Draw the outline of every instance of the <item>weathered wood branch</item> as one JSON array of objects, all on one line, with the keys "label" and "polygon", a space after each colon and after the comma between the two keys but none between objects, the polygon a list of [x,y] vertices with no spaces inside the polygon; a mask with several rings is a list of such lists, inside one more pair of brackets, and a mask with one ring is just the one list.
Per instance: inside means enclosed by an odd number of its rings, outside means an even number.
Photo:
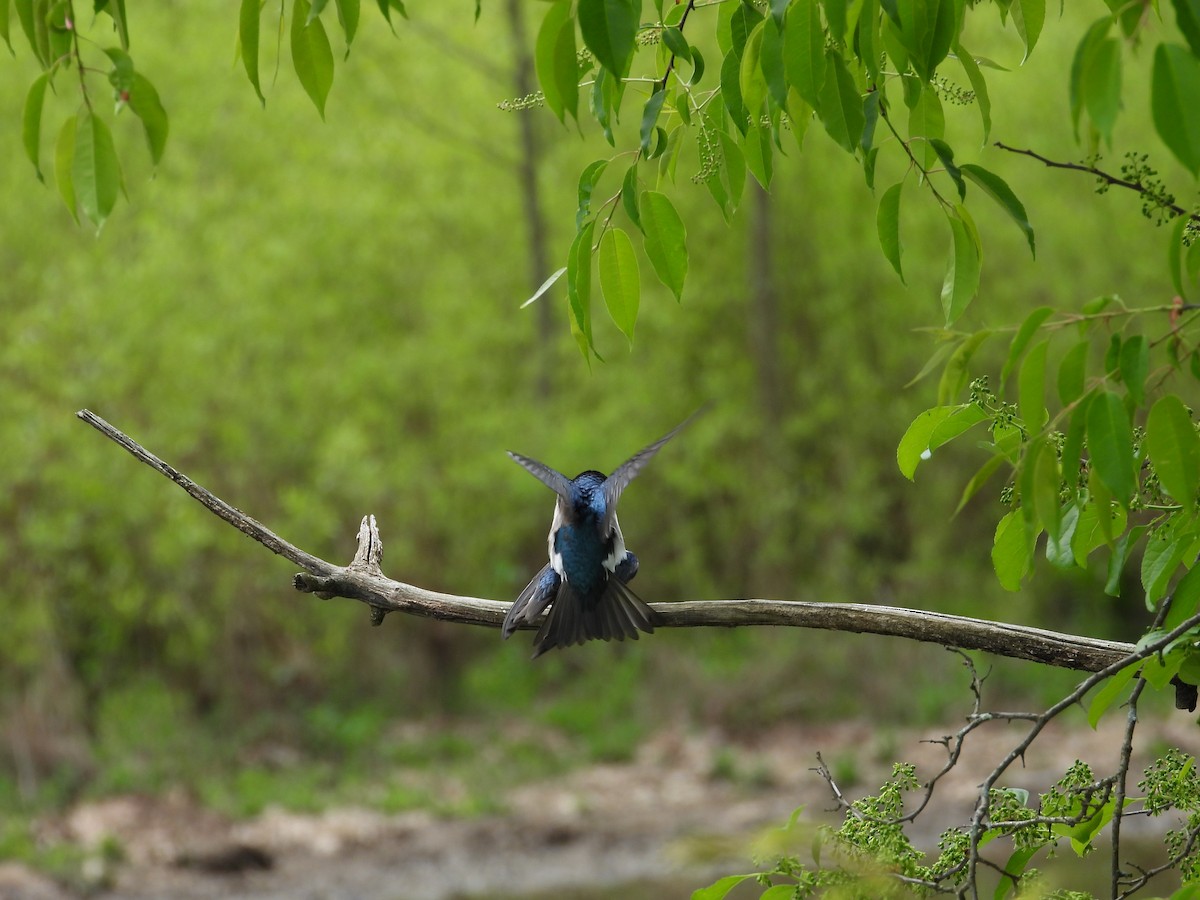
[{"label": "weathered wood branch", "polygon": [[[700,627],[785,626],[893,636],[1033,661],[1074,670],[1096,672],[1135,652],[1133,645],[1017,625],[927,611],[867,604],[749,599],[663,602],[652,604],[665,627]],[[358,600],[371,606],[373,623],[378,624],[389,611],[467,624],[500,627],[510,603],[434,592],[386,577],[381,570],[382,546],[374,516],[363,517],[354,561],[341,567],[303,551],[199,485],[89,410],[81,410],[76,415],[146,464],[167,477],[220,518],[305,571],[294,576],[294,588],[326,598],[343,597]]]}]

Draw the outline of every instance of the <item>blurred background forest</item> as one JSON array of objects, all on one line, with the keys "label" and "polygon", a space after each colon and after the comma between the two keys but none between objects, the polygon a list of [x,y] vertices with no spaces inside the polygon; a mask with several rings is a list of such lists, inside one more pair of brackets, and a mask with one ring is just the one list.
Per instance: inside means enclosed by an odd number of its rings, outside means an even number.
[{"label": "blurred background forest", "polygon": [[[537,3],[516,44],[504,4],[487,2],[474,29],[469,4],[411,4],[412,23],[366,27],[334,84],[323,125],[293,77],[279,77],[263,110],[234,62],[234,21],[227,3],[145,4],[132,24],[140,58],[173,118],[162,169],[126,165],[127,197],[98,237],[77,226],[21,157],[14,125],[36,65],[18,53],[0,81],[7,163],[0,172],[0,342],[0,566],[5,574],[0,651],[0,807],[30,813],[83,797],[186,785],[206,804],[243,814],[271,802],[313,808],[336,796],[395,810],[424,804],[466,813],[489,805],[496,764],[514,781],[593,759],[621,759],[662,725],[746,733],[784,721],[948,722],[968,709],[956,660],[938,648],[867,636],[770,629],[657,634],[634,645],[593,644],[529,662],[529,639],[394,615],[374,630],[361,604],[319,601],[291,590],[292,566],[266,553],[74,419],[86,405],[234,505],[319,557],[347,562],[361,515],[379,517],[388,575],[439,591],[510,600],[543,563],[553,499],[502,452],[517,449],[567,472],[611,468],[705,402],[712,408],[650,465],[621,503],[626,540],[643,561],[636,588],[648,600],[749,597],[889,603],[1133,641],[1147,620],[1140,596],[1105,597],[1102,572],[1063,574],[1040,562],[1032,586],[1015,595],[1000,589],[988,557],[999,483],[951,519],[960,489],[981,458],[959,447],[907,482],[896,469],[895,444],[914,415],[932,404],[933,383],[908,384],[934,349],[932,337],[915,329],[936,323],[947,234],[939,216],[913,202],[904,212],[907,288],[877,250],[873,195],[819,126],[808,131],[803,157],[780,162],[770,198],[751,191],[728,227],[702,186],[685,184],[697,166],[694,147],[682,157],[677,201],[688,224],[692,266],[681,305],[663,288],[644,292],[635,346],[603,323],[596,343],[606,362],[587,367],[567,330],[563,286],[519,310],[571,241],[577,171],[600,153],[598,136],[561,128],[546,111],[504,112],[496,104],[517,95],[516,46],[530,43]],[[1035,263],[1017,230],[979,206],[988,246],[982,291],[962,326],[1015,324],[1043,302],[1070,307],[1115,290],[1134,305],[1170,301],[1161,263],[1167,238],[1142,219],[1134,196],[1095,195],[1092,181],[986,147],[978,156],[1024,199],[1039,238]],[[1042,48],[1015,87],[995,73],[993,138],[1076,160],[1061,70],[1093,5],[1047,22]],[[520,116],[533,116],[550,267],[535,275],[521,169]],[[1056,698],[1076,675],[999,660],[988,688],[1013,699]],[[374,772],[438,759],[474,787],[461,797],[427,796]],[[1136,142],[1146,85],[1131,82],[1119,131]],[[1015,33],[1010,44],[979,36],[970,45],[1011,67],[1022,57]],[[979,140],[977,115],[951,116],[949,132]],[[981,350],[979,369],[996,371],[1004,341]],[[129,116],[115,136],[122,147],[142,140]],[[189,36],[183,50],[151,39],[167,30]],[[279,745],[293,753],[283,766],[263,751]]]}]

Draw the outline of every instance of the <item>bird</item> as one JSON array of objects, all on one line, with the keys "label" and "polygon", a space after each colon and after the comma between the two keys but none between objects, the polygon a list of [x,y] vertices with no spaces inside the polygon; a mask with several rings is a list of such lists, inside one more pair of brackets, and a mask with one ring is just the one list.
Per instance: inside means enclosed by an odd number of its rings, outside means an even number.
[{"label": "bird", "polygon": [[627,549],[615,511],[623,491],[655,454],[694,418],[695,413],[658,440],[639,451],[608,475],[589,469],[571,479],[543,463],[509,450],[508,455],[556,494],[554,514],[548,538],[549,562],[536,574],[509,609],[501,630],[505,640],[523,624],[534,624],[549,605],[550,609],[534,640],[533,659],[554,648],[581,644],[589,640],[638,639],[639,632],[652,633],[661,618],[628,585],[639,569],[639,559]]}]

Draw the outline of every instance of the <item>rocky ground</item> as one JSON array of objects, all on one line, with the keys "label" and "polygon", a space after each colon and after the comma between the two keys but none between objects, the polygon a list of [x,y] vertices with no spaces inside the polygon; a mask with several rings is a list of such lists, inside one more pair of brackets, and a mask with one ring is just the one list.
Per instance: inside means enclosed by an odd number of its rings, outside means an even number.
[{"label": "rocky ground", "polygon": [[[744,739],[666,730],[644,745],[628,764],[592,766],[544,781],[517,786],[505,795],[503,814],[452,820],[417,811],[394,815],[356,808],[331,809],[314,816],[271,809],[251,820],[233,821],[198,807],[181,794],[161,797],[119,797],[82,805],[43,825],[47,838],[66,838],[97,849],[84,869],[93,895],[122,900],[153,898],[258,898],[430,900],[482,897],[683,897],[722,874],[747,869],[749,840],[758,832],[784,823],[796,806],[806,806],[805,820],[833,820],[830,788],[812,769],[820,751],[849,798],[874,790],[895,758],[914,762],[925,779],[942,767],[946,751],[933,740],[958,727],[897,732],[865,722],[832,726],[780,728]],[[1101,775],[1115,768],[1124,717],[1112,715],[1094,732],[1077,715],[1069,727],[1053,725],[1003,783],[1037,792],[1055,781],[1073,760],[1084,759]],[[990,766],[1024,734],[1026,725],[995,723],[973,734],[956,769],[940,783],[931,807],[921,816],[923,842],[932,847],[938,830],[970,819],[976,788]],[[0,897],[4,900],[66,900],[80,894],[15,864],[0,864]],[[1197,746],[1196,725],[1186,714],[1141,724],[1141,747]],[[1126,836],[1139,831],[1146,851],[1156,854],[1160,832],[1172,822],[1138,818],[1127,825]],[[120,847],[119,860],[107,861],[101,847]]]}]

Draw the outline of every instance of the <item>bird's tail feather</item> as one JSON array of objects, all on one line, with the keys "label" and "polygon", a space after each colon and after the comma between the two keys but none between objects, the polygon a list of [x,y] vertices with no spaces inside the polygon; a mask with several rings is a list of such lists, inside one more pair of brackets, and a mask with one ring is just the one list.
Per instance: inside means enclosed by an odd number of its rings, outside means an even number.
[{"label": "bird's tail feather", "polygon": [[581,596],[565,580],[561,584],[553,604],[535,639],[534,658],[553,648],[581,644],[589,640],[637,640],[640,632],[653,633],[655,624],[659,624],[659,616],[619,578],[610,577],[599,599],[590,602]]},{"label": "bird's tail feather", "polygon": [[524,623],[531,623],[537,620],[547,606],[557,595],[561,579],[548,563],[534,577],[524,589],[507,612],[502,628],[502,635],[506,640]]}]

